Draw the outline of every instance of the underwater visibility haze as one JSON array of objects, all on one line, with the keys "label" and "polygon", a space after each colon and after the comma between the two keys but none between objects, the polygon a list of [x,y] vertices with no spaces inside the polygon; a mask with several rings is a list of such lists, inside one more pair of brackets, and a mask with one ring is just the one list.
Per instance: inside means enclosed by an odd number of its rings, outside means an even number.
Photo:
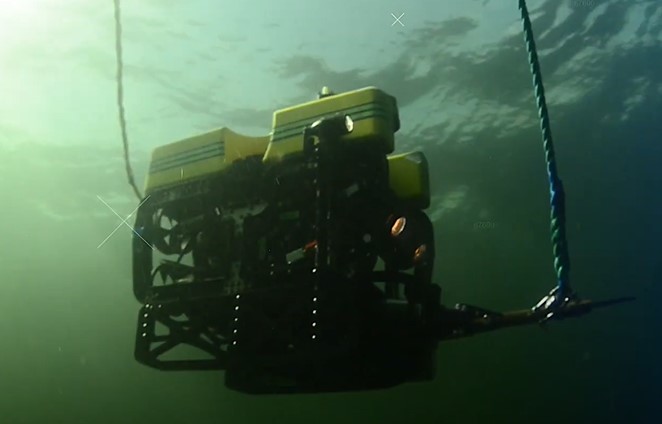
[{"label": "underwater visibility haze", "polygon": [[[132,290],[131,224],[138,204],[127,181],[118,119],[114,3],[77,0],[9,0],[0,2],[0,345],[0,424],[59,423],[359,423],[647,423],[659,421],[662,378],[659,301],[662,296],[662,123],[662,3],[656,0],[529,0],[528,4],[545,85],[559,173],[564,182],[572,285],[581,297],[598,300],[633,295],[637,301],[596,311],[580,318],[504,330],[440,344],[436,358],[437,376],[433,382],[405,384],[388,390],[306,395],[251,396],[226,389],[221,372],[162,372],[141,365],[133,359],[138,304]],[[123,90],[131,162],[139,187],[143,186],[153,148],[224,126],[245,135],[262,136],[270,132],[273,111],[312,100],[324,85],[339,93],[374,85],[397,99],[402,126],[395,136],[396,153],[419,149],[426,155],[430,168],[431,206],[426,210],[435,227],[436,258],[433,281],[442,286],[443,304],[468,303],[499,311],[531,307],[556,283],[549,235],[549,191],[538,118],[517,1],[300,1],[124,0],[122,4]]]}]

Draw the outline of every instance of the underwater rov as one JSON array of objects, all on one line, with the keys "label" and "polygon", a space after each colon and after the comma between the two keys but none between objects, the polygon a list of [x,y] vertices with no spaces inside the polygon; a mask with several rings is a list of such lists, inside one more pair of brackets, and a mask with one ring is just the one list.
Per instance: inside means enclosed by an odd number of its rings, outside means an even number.
[{"label": "underwater rov", "polygon": [[521,0],[522,16],[541,118],[552,199],[552,228],[557,286],[533,308],[501,313],[467,305],[442,306],[440,287],[431,281],[435,252],[433,226],[424,211],[430,202],[427,162],[421,151],[394,155],[394,134],[400,126],[396,99],[373,86],[337,95],[324,88],[317,100],[274,112],[271,136],[248,137],[223,128],[158,148],[153,153],[144,197],[137,212],[133,242],[133,288],[140,307],[134,357],[147,366],[165,370],[225,370],[225,382],[228,388],[247,393],[307,393],[385,388],[411,381],[432,381],[438,342],[507,327],[581,315],[594,308],[630,300],[624,298],[605,302],[579,301],[568,285],[569,260],[565,241],[563,191],[556,169],[542,85],[526,8]]},{"label": "underwater rov", "polygon": [[[451,309],[440,306],[440,287],[431,281],[435,249],[432,224],[423,210],[431,203],[426,157],[420,152],[391,155],[399,122],[396,99],[376,88],[368,88],[335,95],[324,89],[318,100],[274,112],[272,136],[246,137],[224,128],[158,148],[153,152],[144,202],[138,210],[133,244],[135,297],[144,305],[140,311],[135,354],[139,362],[160,369],[224,369],[228,388],[253,393],[312,392],[380,388],[434,377],[435,350],[439,341],[504,327],[541,321],[550,311],[547,304],[531,310],[503,314],[463,305]],[[594,303],[569,300],[558,314],[565,316],[587,312]],[[209,358],[173,356],[163,359],[180,344],[205,352]]]}]

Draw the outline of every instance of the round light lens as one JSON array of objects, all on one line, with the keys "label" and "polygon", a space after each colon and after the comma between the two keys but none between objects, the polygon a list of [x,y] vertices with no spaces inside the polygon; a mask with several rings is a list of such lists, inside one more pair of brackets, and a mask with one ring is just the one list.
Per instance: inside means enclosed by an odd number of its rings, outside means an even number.
[{"label": "round light lens", "polygon": [[406,226],[406,218],[404,217],[398,217],[392,225],[391,230],[391,234],[394,238],[395,237],[399,236],[404,230]]},{"label": "round light lens", "polygon": [[345,126],[347,130],[348,133],[350,133],[353,131],[354,127],[354,123],[352,119],[349,115],[346,115],[345,118]]}]

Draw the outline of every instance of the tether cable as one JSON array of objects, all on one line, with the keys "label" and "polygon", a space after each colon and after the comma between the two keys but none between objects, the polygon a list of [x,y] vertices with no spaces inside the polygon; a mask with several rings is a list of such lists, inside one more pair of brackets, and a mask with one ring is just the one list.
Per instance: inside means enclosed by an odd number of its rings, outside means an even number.
[{"label": "tether cable", "polygon": [[124,104],[123,75],[122,44],[122,32],[120,0],[114,0],[115,34],[116,65],[117,99],[117,103],[124,153],[124,159],[128,181],[139,201],[143,199],[142,195],[136,184],[130,161],[129,150],[128,136]]}]

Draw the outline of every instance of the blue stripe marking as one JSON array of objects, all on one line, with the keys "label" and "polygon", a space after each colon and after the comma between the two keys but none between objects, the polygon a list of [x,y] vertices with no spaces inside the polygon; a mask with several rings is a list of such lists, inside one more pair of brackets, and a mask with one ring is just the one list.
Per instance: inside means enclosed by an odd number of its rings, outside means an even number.
[{"label": "blue stripe marking", "polygon": [[388,118],[388,109],[384,106],[374,103],[364,104],[308,117],[304,119],[286,124],[275,128],[272,137],[272,142],[276,142],[296,136],[302,133],[305,127],[309,125],[313,122],[324,117],[342,113],[348,114],[355,122],[376,117]]},{"label": "blue stripe marking", "polygon": [[149,172],[154,173],[183,166],[195,162],[216,157],[223,157],[225,153],[224,143],[218,142],[211,145],[204,146],[178,154],[157,160],[152,162]]}]

